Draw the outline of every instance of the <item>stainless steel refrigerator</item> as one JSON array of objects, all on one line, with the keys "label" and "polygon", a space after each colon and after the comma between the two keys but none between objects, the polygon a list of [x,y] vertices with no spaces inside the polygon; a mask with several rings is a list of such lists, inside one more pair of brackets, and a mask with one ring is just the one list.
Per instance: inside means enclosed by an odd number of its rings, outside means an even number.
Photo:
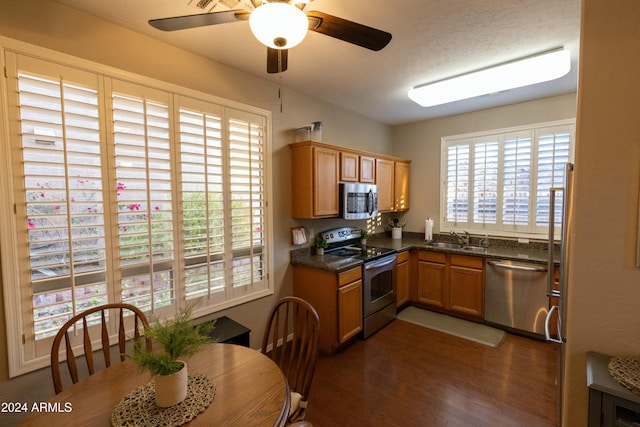
[{"label": "stainless steel refrigerator", "polygon": [[[546,341],[559,344],[559,368],[558,375],[559,397],[559,425],[562,425],[562,395],[566,341],[567,298],[569,243],[569,235],[571,231],[572,205],[572,193],[574,165],[568,162],[565,168],[565,182],[563,187],[555,187],[550,189],[550,197],[549,216],[550,220],[549,233],[548,286],[547,293],[550,298],[556,297],[558,302],[549,309],[545,324]],[[555,225],[560,221],[560,243],[559,258],[559,284],[558,289],[554,289],[554,272],[556,251],[555,238]],[[555,312],[557,316],[557,337],[551,336],[550,324]],[[556,217],[556,207],[560,192],[562,197],[561,212],[560,217]]]}]

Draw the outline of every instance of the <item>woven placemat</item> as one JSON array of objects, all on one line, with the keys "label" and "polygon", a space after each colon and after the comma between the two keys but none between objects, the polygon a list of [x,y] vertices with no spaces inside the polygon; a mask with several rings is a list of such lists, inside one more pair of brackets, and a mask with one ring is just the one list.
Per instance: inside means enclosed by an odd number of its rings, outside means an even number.
[{"label": "woven placemat", "polygon": [[196,373],[188,374],[188,394],[184,401],[171,407],[165,408],[158,407],[155,402],[155,386],[152,380],[137,388],[122,399],[113,411],[111,418],[111,426],[155,426],[170,427],[179,426],[191,420],[206,409],[213,400],[216,390],[215,386],[206,376]]},{"label": "woven placemat", "polygon": [[608,367],[610,373],[612,377],[625,387],[634,393],[640,395],[640,355],[619,355],[613,357],[610,361]]}]

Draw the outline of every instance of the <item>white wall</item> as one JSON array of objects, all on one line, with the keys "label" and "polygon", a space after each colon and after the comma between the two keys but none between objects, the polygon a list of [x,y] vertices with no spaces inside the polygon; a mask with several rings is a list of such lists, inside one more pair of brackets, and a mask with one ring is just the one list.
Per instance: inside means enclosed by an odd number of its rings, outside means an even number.
[{"label": "white wall", "polygon": [[587,422],[586,352],[593,350],[612,355],[624,353],[640,353],[640,269],[635,267],[638,226],[640,182],[640,69],[640,4],[637,0],[583,0],[575,169],[573,231],[571,235],[571,258],[569,264],[569,299],[567,331],[567,365],[564,390],[565,426],[586,426]]},{"label": "white wall", "polygon": [[576,118],[576,94],[565,95],[496,108],[398,126],[394,128],[394,156],[412,159],[413,165],[411,172],[410,210],[405,216],[408,231],[424,232],[426,217],[434,218],[434,232],[439,232],[440,176],[441,137],[543,122]]}]

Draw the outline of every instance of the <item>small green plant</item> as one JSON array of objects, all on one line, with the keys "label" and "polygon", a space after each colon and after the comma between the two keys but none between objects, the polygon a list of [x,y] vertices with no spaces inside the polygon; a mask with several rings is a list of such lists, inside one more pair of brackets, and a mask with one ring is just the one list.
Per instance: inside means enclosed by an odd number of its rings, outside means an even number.
[{"label": "small green plant", "polygon": [[327,248],[328,244],[327,241],[322,234],[318,234],[316,237],[315,242],[315,247],[319,249],[322,249]]},{"label": "small green plant", "polygon": [[363,239],[367,239],[367,238],[369,234],[367,230],[368,229],[361,229],[361,233],[360,238]]},{"label": "small green plant", "polygon": [[389,219],[388,220],[388,226],[391,228],[402,228],[405,226],[406,222],[406,221],[403,220],[402,222],[397,218],[391,218]]},{"label": "small green plant", "polygon": [[145,336],[157,344],[161,345],[163,349],[148,350],[143,339],[137,341],[131,354],[127,356],[137,364],[141,370],[148,370],[152,376],[171,375],[181,370],[183,365],[177,358],[192,356],[213,340],[209,336],[215,322],[206,322],[194,327],[191,323],[191,317],[192,307],[190,306],[180,312],[174,319],[166,320],[154,319],[145,330]]}]

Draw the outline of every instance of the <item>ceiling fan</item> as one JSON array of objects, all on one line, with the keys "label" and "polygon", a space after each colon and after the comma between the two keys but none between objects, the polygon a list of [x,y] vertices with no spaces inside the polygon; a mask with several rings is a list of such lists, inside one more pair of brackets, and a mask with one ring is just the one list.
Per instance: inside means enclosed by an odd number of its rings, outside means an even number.
[{"label": "ceiling fan", "polygon": [[[375,51],[383,49],[390,41],[392,37],[390,33],[344,19],[317,11],[304,12],[305,7],[313,0],[231,0],[236,6],[240,3],[244,8],[149,20],[151,26],[164,31],[172,31],[248,20],[254,36],[267,47],[267,73],[279,73],[287,70],[288,50],[302,41],[309,30]],[[230,0],[219,0],[214,7],[219,3],[228,4]]]}]

